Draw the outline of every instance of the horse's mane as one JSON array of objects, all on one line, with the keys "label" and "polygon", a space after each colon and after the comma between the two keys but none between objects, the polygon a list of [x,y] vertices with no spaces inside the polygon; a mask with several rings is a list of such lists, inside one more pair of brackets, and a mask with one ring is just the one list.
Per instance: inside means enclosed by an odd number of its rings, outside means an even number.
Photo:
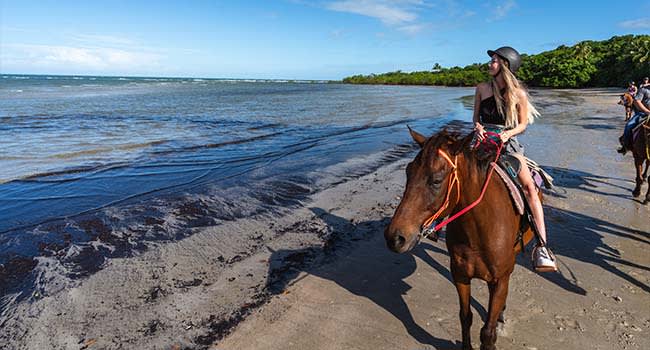
[{"label": "horse's mane", "polygon": [[443,128],[442,130],[428,138],[423,147],[423,158],[428,159],[432,156],[431,152],[436,152],[441,148],[448,151],[450,154],[455,155],[462,153],[467,161],[475,166],[480,170],[485,170],[494,159],[494,154],[493,150],[488,150],[481,148],[477,149],[472,147],[472,143],[474,136],[474,131],[464,135],[458,131],[449,131]]}]

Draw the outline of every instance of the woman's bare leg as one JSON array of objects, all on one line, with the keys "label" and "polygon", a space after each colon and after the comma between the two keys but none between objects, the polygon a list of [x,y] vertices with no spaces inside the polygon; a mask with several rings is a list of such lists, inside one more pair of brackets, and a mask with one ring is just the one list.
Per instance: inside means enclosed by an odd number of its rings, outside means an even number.
[{"label": "woman's bare leg", "polygon": [[522,185],[523,190],[531,209],[538,233],[543,244],[547,244],[547,240],[543,210],[541,202],[537,194],[537,189],[533,181],[532,177],[525,160],[522,156],[517,156],[521,163],[521,168],[518,175],[518,179]]}]

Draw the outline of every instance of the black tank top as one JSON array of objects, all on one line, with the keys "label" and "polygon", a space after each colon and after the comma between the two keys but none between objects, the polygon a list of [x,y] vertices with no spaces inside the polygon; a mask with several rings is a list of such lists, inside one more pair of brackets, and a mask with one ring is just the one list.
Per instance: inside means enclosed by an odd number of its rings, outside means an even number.
[{"label": "black tank top", "polygon": [[[494,95],[485,99],[480,102],[479,110],[480,122],[489,124],[506,125],[506,119],[504,115],[500,114],[498,110],[496,105],[496,101]],[[505,91],[505,89],[501,91],[502,95]]]}]

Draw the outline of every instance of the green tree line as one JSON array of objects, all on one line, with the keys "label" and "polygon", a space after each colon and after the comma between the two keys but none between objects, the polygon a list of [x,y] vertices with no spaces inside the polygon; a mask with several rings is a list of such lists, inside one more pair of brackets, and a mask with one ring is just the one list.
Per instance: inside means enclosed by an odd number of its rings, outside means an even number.
[{"label": "green tree line", "polygon": [[[584,41],[572,46],[560,46],[552,50],[533,55],[522,54],[522,65],[517,75],[529,86],[559,88],[575,88],[598,87],[627,86],[628,81],[637,80],[650,75],[650,35],[626,35],[624,36],[615,36],[608,40],[600,41]],[[380,74],[357,75],[344,78],[342,82],[356,84],[421,85],[460,86],[473,86],[488,79],[487,64],[473,64],[463,67],[445,68],[436,63],[430,71],[405,72],[399,71]]]}]

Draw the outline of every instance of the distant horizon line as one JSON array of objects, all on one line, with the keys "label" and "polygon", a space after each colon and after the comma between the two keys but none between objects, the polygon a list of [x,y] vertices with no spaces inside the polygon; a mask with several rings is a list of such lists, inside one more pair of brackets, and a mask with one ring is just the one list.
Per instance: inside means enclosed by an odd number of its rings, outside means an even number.
[{"label": "distant horizon line", "polygon": [[85,77],[108,78],[137,78],[160,79],[190,79],[213,80],[260,81],[293,81],[316,82],[341,82],[343,79],[334,80],[336,79],[298,79],[276,78],[216,78],[202,77],[180,76],[155,76],[133,75],[100,75],[78,74],[54,74],[32,73],[4,73],[0,72],[0,76],[41,76],[48,77],[46,76],[57,77]]}]

